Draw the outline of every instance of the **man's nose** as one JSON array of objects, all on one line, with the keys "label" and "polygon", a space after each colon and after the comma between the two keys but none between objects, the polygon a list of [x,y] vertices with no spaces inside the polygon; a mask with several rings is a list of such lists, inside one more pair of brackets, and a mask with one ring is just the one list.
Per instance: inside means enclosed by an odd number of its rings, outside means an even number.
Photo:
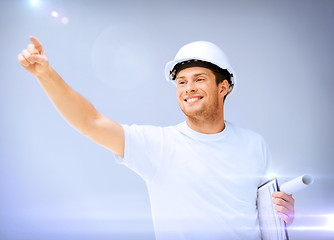
[{"label": "man's nose", "polygon": [[192,92],[196,92],[197,91],[197,87],[195,83],[193,81],[189,81],[186,88],[186,92],[188,93]]}]

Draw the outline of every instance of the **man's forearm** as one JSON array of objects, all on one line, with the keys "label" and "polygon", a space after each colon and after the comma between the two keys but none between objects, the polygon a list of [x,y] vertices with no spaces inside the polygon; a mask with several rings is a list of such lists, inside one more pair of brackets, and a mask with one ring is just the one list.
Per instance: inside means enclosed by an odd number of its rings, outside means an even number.
[{"label": "man's forearm", "polygon": [[58,110],[69,123],[76,128],[81,132],[86,135],[88,132],[93,121],[97,118],[99,114],[96,110],[92,104],[71,88],[65,83],[65,82],[53,68],[49,67],[49,69],[42,74],[36,76],[44,90]]}]

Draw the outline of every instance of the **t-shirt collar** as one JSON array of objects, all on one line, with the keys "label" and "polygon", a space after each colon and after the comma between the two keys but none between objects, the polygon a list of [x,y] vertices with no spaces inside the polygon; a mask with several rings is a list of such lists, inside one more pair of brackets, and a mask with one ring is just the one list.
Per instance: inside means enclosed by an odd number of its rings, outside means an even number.
[{"label": "t-shirt collar", "polygon": [[182,133],[192,138],[205,141],[214,141],[219,140],[223,138],[227,135],[230,130],[230,126],[231,127],[229,122],[225,121],[225,126],[224,130],[218,133],[212,134],[207,134],[198,132],[189,127],[186,121],[183,122],[177,125],[177,129]]}]

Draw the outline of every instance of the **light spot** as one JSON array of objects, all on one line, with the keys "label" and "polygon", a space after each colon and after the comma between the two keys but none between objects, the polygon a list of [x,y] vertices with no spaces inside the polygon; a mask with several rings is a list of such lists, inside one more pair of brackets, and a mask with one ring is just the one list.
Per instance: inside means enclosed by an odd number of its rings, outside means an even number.
[{"label": "light spot", "polygon": [[61,23],[64,24],[68,24],[69,23],[69,19],[67,17],[63,17],[61,20]]},{"label": "light spot", "polygon": [[52,17],[57,18],[59,15],[57,11],[52,11],[51,14]]},{"label": "light spot", "polygon": [[30,5],[34,7],[37,7],[39,5],[40,1],[38,0],[30,0]]}]

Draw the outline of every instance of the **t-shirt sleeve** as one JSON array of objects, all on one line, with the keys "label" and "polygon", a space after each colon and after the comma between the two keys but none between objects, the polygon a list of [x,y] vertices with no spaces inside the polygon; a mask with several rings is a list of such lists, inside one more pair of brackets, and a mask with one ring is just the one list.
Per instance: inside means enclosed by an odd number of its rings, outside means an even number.
[{"label": "t-shirt sleeve", "polygon": [[122,125],[124,132],[125,141],[124,152],[124,158],[116,157],[117,162],[126,166],[131,169],[142,177],[146,182],[153,178],[156,173],[158,168],[160,165],[162,149],[163,141],[162,127],[147,126],[131,125]]}]

